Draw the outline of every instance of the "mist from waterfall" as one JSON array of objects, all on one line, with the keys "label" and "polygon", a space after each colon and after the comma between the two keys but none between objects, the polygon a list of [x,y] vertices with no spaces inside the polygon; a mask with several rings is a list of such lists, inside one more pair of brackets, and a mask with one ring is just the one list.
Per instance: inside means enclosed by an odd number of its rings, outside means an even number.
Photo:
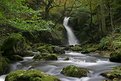
[{"label": "mist from waterfall", "polygon": [[78,41],[71,28],[68,24],[69,20],[70,17],[65,17],[63,23],[64,26],[67,32],[68,40],[69,45],[75,45],[79,44]]}]

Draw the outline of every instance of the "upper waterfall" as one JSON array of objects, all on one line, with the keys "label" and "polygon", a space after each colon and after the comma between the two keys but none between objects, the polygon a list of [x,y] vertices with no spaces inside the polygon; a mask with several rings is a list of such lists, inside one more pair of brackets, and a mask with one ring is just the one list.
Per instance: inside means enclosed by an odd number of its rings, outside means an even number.
[{"label": "upper waterfall", "polygon": [[67,32],[68,39],[69,45],[74,45],[78,44],[78,41],[71,28],[70,26],[69,28],[68,22],[70,17],[65,17],[63,23],[64,26]]}]

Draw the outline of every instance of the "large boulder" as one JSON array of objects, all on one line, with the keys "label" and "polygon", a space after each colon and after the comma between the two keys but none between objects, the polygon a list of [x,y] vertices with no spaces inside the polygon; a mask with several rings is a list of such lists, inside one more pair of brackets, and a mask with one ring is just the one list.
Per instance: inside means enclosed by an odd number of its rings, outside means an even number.
[{"label": "large boulder", "polygon": [[53,48],[53,52],[59,54],[64,54],[65,52],[64,48],[63,47],[55,46]]},{"label": "large boulder", "polygon": [[119,67],[114,67],[112,70],[101,74],[103,76],[109,79],[110,80],[105,80],[108,81],[121,81],[121,66],[117,66]]},{"label": "large boulder", "polygon": [[82,51],[82,50],[81,46],[77,45],[70,47],[72,51]]},{"label": "large boulder", "polygon": [[61,72],[63,74],[66,76],[75,77],[81,78],[82,77],[86,77],[89,71],[87,69],[74,66],[75,65],[69,65],[71,66],[64,67]]},{"label": "large boulder", "polygon": [[5,81],[61,81],[59,79],[54,76],[49,75],[42,72],[38,70],[26,70],[28,71],[24,70],[17,70],[19,71],[12,72],[7,75],[5,79]]},{"label": "large boulder", "polygon": [[121,60],[121,52],[115,52],[111,53],[109,60],[112,62],[119,62],[120,64]]},{"label": "large boulder", "polygon": [[39,46],[37,46],[37,50],[41,53],[53,53],[53,46],[48,44],[39,44]]},{"label": "large boulder", "polygon": [[35,55],[33,59],[36,60],[58,60],[58,56],[55,54],[38,54],[36,55]]},{"label": "large boulder", "polygon": [[[2,55],[9,58],[10,56],[10,58],[15,55],[25,56],[24,55],[24,54],[27,48],[27,44],[24,37],[20,34],[18,33],[14,33],[10,35],[4,42],[1,47]],[[15,59],[10,59],[13,60]]]}]

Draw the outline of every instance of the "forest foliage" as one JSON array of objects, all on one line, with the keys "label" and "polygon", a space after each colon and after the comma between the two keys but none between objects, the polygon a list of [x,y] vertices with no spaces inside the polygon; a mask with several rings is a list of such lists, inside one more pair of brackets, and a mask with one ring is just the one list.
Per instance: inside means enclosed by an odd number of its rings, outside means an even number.
[{"label": "forest foliage", "polygon": [[75,33],[82,43],[82,41],[86,41],[91,40],[96,41],[100,39],[104,36],[113,32],[120,32],[121,25],[120,20],[121,22],[121,14],[120,16],[121,11],[121,7],[120,5],[121,1],[119,0],[9,0],[1,0],[0,3],[0,21],[1,25],[4,24],[8,24],[21,30],[30,31],[37,30],[35,31],[48,30],[54,32],[56,32],[56,34],[62,34],[62,32],[58,32],[63,30],[62,22],[64,17],[66,16],[70,16],[71,17],[70,21],[73,28]]}]

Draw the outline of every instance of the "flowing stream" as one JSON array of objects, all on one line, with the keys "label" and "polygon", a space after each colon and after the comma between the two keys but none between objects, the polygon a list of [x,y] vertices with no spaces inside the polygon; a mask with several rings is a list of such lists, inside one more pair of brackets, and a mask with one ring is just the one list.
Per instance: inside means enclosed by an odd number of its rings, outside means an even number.
[{"label": "flowing stream", "polygon": [[64,26],[67,32],[68,40],[69,45],[74,45],[78,44],[78,41],[71,28],[68,24],[69,18],[70,17],[65,17],[63,23]]},{"label": "flowing stream", "polygon": [[[34,57],[25,57],[23,61],[17,62],[13,64],[11,64],[11,71],[23,69],[21,70],[36,69],[46,72],[44,73],[46,73],[57,76],[62,81],[101,81],[105,80],[105,78],[99,75],[102,73],[110,70],[113,68],[111,67],[113,67],[121,65],[120,63],[117,63],[109,62],[107,58],[101,58],[99,55],[95,54],[84,54],[76,52],[70,52],[68,51],[64,54],[59,56],[59,59],[56,61],[35,61],[31,59]],[[90,72],[87,77],[78,78],[70,77],[65,76],[61,74],[60,73],[63,67],[67,66],[69,65],[74,65],[80,67],[86,68],[89,69]],[[4,81],[6,75],[2,75],[1,77],[0,75],[0,81]],[[67,56],[68,57],[71,59],[67,61],[64,60]]]},{"label": "flowing stream", "polygon": [[[56,61],[34,61],[32,58],[34,57],[24,57],[24,60],[22,61],[11,64],[11,66],[10,71],[21,70],[37,69],[42,71],[51,75],[54,75],[58,77],[61,81],[102,81],[106,79],[107,78],[102,77],[100,74],[108,71],[112,69],[112,67],[118,66],[121,65],[120,63],[116,63],[110,62],[109,63],[108,58],[102,58],[100,55],[96,54],[83,54],[79,52],[74,52],[66,51],[65,54],[59,56],[59,59]],[[86,68],[89,69],[90,72],[89,72],[87,77],[78,78],[70,77],[65,76],[60,73],[63,68],[64,67],[69,65],[74,65],[80,67]],[[68,23],[69,17],[65,17],[64,22],[65,23],[63,23],[67,31],[69,43],[69,45],[74,45],[78,44],[78,41],[75,36],[73,32],[72,33],[72,29],[68,26]],[[0,75],[0,81],[5,81],[5,79],[6,75],[2,75],[1,77]],[[67,61],[63,60],[67,57],[69,57],[69,60]],[[34,52],[34,54],[38,54],[40,52]]]}]

